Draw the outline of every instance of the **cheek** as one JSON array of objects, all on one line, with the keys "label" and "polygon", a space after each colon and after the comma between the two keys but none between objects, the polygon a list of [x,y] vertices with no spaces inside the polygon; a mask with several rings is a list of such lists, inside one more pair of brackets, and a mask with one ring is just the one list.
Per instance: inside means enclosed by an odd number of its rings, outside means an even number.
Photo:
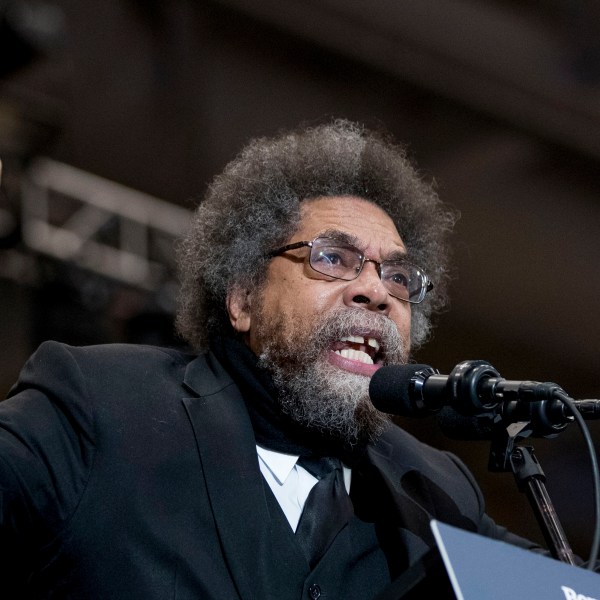
[{"label": "cheek", "polygon": [[397,310],[393,311],[393,313],[389,315],[396,325],[400,333],[408,339],[410,339],[411,321],[411,309],[409,304],[405,303],[399,305]]},{"label": "cheek", "polygon": [[276,307],[284,313],[288,314],[305,315],[321,314],[337,306],[343,306],[341,282],[319,280],[301,275],[297,277],[293,274],[282,279],[275,302]]}]

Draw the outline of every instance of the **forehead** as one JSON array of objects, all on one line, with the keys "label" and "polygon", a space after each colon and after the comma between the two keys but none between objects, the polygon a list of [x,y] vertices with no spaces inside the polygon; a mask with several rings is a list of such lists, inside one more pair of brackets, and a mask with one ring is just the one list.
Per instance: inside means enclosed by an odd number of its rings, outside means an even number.
[{"label": "forehead", "polygon": [[386,254],[399,251],[406,252],[404,244],[392,220],[386,212],[376,205],[369,201],[358,197],[324,197],[301,202],[301,217],[299,227],[293,237],[293,241],[310,240],[329,229],[346,233],[356,238],[360,245],[360,250],[373,253]]}]

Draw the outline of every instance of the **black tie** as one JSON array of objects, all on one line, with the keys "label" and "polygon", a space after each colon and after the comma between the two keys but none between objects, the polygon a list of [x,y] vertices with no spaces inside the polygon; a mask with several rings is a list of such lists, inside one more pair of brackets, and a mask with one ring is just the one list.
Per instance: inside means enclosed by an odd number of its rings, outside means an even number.
[{"label": "black tie", "polygon": [[297,462],[319,480],[309,493],[296,532],[296,538],[301,546],[312,570],[323,555],[337,534],[353,515],[353,506],[345,488],[341,463],[339,459],[330,457],[311,459],[301,457]]}]

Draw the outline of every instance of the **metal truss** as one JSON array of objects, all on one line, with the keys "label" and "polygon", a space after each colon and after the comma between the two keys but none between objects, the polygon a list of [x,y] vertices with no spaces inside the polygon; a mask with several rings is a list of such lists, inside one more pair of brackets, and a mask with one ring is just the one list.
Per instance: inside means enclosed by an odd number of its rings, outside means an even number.
[{"label": "metal truss", "polygon": [[150,292],[156,292],[174,277],[174,243],[187,229],[191,217],[188,210],[60,162],[45,158],[34,161],[23,177],[21,205],[22,237],[24,245],[35,252],[112,279],[122,284]]}]

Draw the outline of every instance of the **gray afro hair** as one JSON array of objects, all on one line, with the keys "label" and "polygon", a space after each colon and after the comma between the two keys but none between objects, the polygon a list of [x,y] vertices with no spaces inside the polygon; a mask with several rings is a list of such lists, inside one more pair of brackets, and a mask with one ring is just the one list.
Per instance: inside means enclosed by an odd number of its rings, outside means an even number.
[{"label": "gray afro hair", "polygon": [[412,306],[412,348],[422,345],[431,332],[431,314],[441,310],[447,302],[448,258],[447,237],[454,224],[456,215],[441,203],[431,184],[424,182],[406,156],[406,151],[383,135],[346,120],[337,120],[331,123],[282,134],[278,137],[254,139],[213,181],[194,215],[189,232],[178,248],[181,288],[176,324],[180,335],[196,350],[206,347],[213,332],[230,327],[226,311],[226,295],[235,286],[253,290],[262,284],[267,270],[268,252],[287,242],[299,226],[301,202],[306,199],[336,196],[353,196],[367,199],[382,208],[393,220],[413,262],[425,270],[434,283],[434,288],[421,304]]}]

